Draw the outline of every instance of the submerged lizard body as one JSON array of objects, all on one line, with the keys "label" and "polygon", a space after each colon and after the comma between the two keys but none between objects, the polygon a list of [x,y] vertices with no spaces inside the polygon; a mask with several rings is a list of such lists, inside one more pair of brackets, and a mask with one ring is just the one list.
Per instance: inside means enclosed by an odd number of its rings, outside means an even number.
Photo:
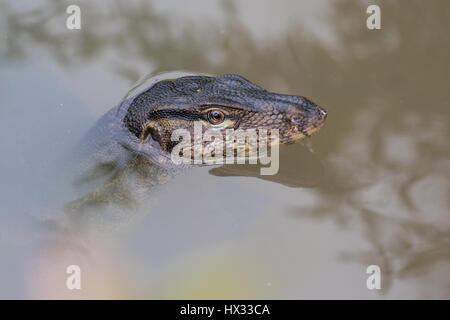
[{"label": "submerged lizard body", "polygon": [[195,121],[202,122],[203,131],[211,129],[224,134],[227,129],[279,129],[279,144],[287,144],[311,135],[322,127],[326,118],[326,111],[305,97],[272,93],[237,75],[230,74],[216,77],[200,76],[192,76],[160,81],[136,96],[128,99],[105,114],[90,131],[84,140],[83,147],[86,157],[81,166],[84,173],[78,175],[78,183],[89,184],[92,180],[101,181],[101,187],[69,204],[70,210],[78,210],[113,201],[128,204],[132,203],[137,194],[146,194],[151,187],[161,184],[181,169],[170,160],[170,153],[176,144],[171,138],[173,132],[177,129],[184,129],[193,133]]}]

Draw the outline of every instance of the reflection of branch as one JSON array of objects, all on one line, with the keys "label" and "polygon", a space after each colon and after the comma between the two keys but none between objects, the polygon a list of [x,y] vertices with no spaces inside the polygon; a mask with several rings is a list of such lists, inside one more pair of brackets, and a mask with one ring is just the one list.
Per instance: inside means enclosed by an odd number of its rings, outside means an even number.
[{"label": "reflection of branch", "polygon": [[[450,262],[450,229],[441,230],[436,226],[430,223],[419,222],[409,219],[387,216],[373,210],[358,206],[354,206],[355,211],[360,213],[352,219],[357,219],[362,223],[364,236],[373,247],[373,251],[356,253],[350,252],[345,252],[340,255],[343,260],[357,262],[366,265],[377,263],[383,269],[383,288],[387,289],[391,287],[394,276],[403,277],[409,277],[419,275],[424,273],[437,263],[443,261]],[[330,215],[339,215],[339,212],[333,211],[328,211]],[[313,207],[314,212],[324,212]],[[309,217],[321,218],[309,213]],[[305,211],[305,207],[301,209],[302,215]]]},{"label": "reflection of branch", "polygon": [[[401,277],[410,276],[417,274],[429,268],[437,262],[443,260],[450,260],[450,230],[446,231],[441,231],[431,224],[421,223],[406,219],[397,219],[383,215],[374,211],[363,208],[360,213],[361,219],[364,223],[366,228],[365,234],[372,245],[382,259],[383,274],[388,275],[388,279],[391,280],[394,274]],[[390,233],[388,229],[392,229],[393,239],[386,239],[386,234]],[[357,255],[353,255],[353,259],[357,260]],[[364,262],[368,263],[366,255],[362,255],[366,257]]]},{"label": "reflection of branch", "polygon": [[381,222],[378,218],[377,214],[371,210],[363,209],[360,216],[362,221],[365,225],[365,233],[369,241],[375,249],[378,255],[381,259],[380,267],[381,267],[385,276],[383,279],[383,288],[388,290],[391,286],[392,282],[392,262],[386,251],[387,251],[382,242],[380,236],[383,231],[383,227]]}]

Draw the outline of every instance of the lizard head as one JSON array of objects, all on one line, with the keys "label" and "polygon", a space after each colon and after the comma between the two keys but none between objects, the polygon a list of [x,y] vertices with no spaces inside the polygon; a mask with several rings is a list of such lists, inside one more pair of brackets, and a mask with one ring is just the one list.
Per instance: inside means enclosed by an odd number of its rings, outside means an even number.
[{"label": "lizard head", "polygon": [[173,80],[165,80],[158,82],[144,92],[135,97],[128,109],[123,121],[130,132],[144,143],[149,139],[155,141],[160,145],[162,150],[170,152],[178,142],[172,140],[172,133],[179,128],[194,133],[194,123],[201,123],[202,131],[212,130],[225,136],[227,129],[251,129],[264,130],[279,129],[279,144],[288,144],[309,136],[318,131],[324,124],[327,114],[325,110],[306,98],[301,96],[272,93],[254,84],[240,76],[231,74],[216,77],[200,76],[191,76],[183,77]]}]

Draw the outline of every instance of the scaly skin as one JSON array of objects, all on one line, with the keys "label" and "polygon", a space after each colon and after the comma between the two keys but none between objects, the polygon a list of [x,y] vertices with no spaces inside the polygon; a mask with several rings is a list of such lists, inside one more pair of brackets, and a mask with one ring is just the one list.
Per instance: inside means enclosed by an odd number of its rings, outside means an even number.
[{"label": "scaly skin", "polygon": [[[175,128],[184,128],[192,131],[192,122],[198,120],[203,122],[204,130],[218,126],[223,135],[226,129],[277,128],[280,133],[280,143],[285,144],[309,136],[321,128],[326,117],[325,110],[304,97],[272,93],[260,87],[237,75],[230,74],[216,77],[196,76],[184,77],[173,80],[160,81],[146,91],[137,96],[131,104],[124,119],[124,123],[137,138],[144,140],[150,135],[161,144],[169,143],[171,134]],[[216,109],[222,111],[225,115],[225,121],[217,125],[210,123],[207,118],[207,112]]]},{"label": "scaly skin", "polygon": [[[85,183],[95,179],[103,179],[102,186],[92,192],[69,204],[70,211],[75,211],[111,202],[132,205],[139,194],[144,195],[153,187],[166,181],[180,170],[170,162],[170,152],[175,144],[171,139],[172,131],[182,128],[193,133],[193,121],[200,121],[204,130],[213,129],[225,135],[225,129],[279,129],[279,144],[287,144],[311,135],[322,127],[326,118],[325,110],[304,97],[272,93],[237,75],[230,74],[216,77],[198,76],[183,77],[173,80],[162,80],[135,97],[129,99],[112,109],[101,118],[87,136],[83,146],[87,159],[82,164],[83,175],[79,175],[78,181]],[[220,122],[216,123],[213,115],[221,114]]]}]

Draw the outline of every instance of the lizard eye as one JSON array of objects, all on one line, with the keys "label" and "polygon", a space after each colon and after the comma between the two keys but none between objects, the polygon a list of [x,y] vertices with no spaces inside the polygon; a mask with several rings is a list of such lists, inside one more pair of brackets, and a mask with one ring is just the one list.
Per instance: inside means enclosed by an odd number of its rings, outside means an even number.
[{"label": "lizard eye", "polygon": [[225,115],[222,111],[218,110],[210,110],[207,115],[208,121],[212,124],[219,124],[223,122],[225,118]]}]

